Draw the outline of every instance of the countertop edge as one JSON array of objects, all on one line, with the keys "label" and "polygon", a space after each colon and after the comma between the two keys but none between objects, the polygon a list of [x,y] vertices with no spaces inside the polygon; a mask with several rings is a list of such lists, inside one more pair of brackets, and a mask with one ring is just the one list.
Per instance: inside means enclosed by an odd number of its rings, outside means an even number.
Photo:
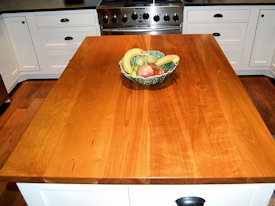
[{"label": "countertop edge", "polygon": [[157,178],[151,177],[145,178],[147,177],[133,178],[129,177],[107,178],[72,177],[38,177],[34,176],[32,177],[28,176],[14,177],[8,176],[10,177],[1,176],[0,181],[4,181],[8,180],[9,182],[36,183],[50,183],[65,184],[70,183],[77,184],[138,184],[142,185],[161,184],[169,185],[178,184],[193,184],[191,185],[200,184],[252,184],[271,183],[275,183],[275,177],[246,177],[210,178],[207,177],[203,178],[184,178],[178,177],[172,178],[174,177]]}]

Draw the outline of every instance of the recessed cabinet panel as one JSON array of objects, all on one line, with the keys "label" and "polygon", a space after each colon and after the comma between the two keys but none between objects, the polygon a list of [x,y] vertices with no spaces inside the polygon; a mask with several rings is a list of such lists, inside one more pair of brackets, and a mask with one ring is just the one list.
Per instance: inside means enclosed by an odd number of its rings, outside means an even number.
[{"label": "recessed cabinet panel", "polygon": [[187,29],[187,33],[192,34],[213,34],[218,42],[223,45],[240,45],[244,43],[244,39],[245,37],[247,24],[245,23],[217,23],[213,24],[188,24]]},{"label": "recessed cabinet panel", "polygon": [[10,39],[13,47],[20,67],[20,71],[36,71],[40,70],[39,67],[32,41],[27,22],[25,17],[9,17],[4,19],[6,24]]},{"label": "recessed cabinet panel", "polygon": [[77,26],[82,26],[93,25],[98,24],[96,19],[95,17],[96,13],[94,11],[89,13],[83,14],[66,14],[68,13],[61,14],[55,15],[57,14],[45,15],[37,15],[35,18],[37,27],[58,27]]},{"label": "recessed cabinet panel", "polygon": [[5,84],[7,90],[10,91],[15,84],[16,84],[18,79],[19,79],[20,72],[18,64],[17,64],[15,55],[11,45],[7,34],[5,30],[5,25],[3,21],[4,20],[0,18],[0,67],[0,74],[1,74]]},{"label": "recessed cabinet panel", "polygon": [[[208,185],[192,185],[129,185],[130,206],[150,206],[154,205],[159,206],[172,206],[176,205],[175,200],[182,197],[193,196],[202,198],[206,201],[204,206],[252,206],[267,205],[271,195],[273,191],[272,188],[274,186],[266,184],[261,185],[253,184],[242,184],[220,185],[216,184]],[[263,196],[264,192],[268,195]]]},{"label": "recessed cabinet panel", "polygon": [[275,10],[261,10],[260,13],[259,17],[258,22],[255,39],[251,56],[250,62],[250,66],[271,66],[273,58],[275,58]]},{"label": "recessed cabinet panel", "polygon": [[63,72],[66,67],[73,56],[75,52],[75,50],[50,50],[45,52],[45,56],[47,71],[51,73],[60,74]]},{"label": "recessed cabinet panel", "polygon": [[232,45],[234,46],[221,46],[221,48],[226,56],[229,62],[233,67],[234,68],[240,65],[240,62],[242,58],[242,54],[243,48],[242,46],[236,46]]},{"label": "recessed cabinet panel", "polygon": [[44,49],[63,49],[78,48],[86,36],[95,36],[97,35],[96,30],[96,28],[90,27],[71,27],[67,28],[54,28],[40,29],[39,31],[39,35],[41,42],[42,45]]},{"label": "recessed cabinet panel", "polygon": [[247,22],[249,18],[249,10],[233,10],[219,9],[209,9],[205,10],[194,10],[188,11],[187,18],[188,18],[188,22],[209,22],[213,23],[218,22]]},{"label": "recessed cabinet panel", "polygon": [[128,186],[124,185],[108,185],[68,184],[46,184],[24,183],[19,183],[18,186],[24,198],[29,206],[78,206],[129,206]]}]

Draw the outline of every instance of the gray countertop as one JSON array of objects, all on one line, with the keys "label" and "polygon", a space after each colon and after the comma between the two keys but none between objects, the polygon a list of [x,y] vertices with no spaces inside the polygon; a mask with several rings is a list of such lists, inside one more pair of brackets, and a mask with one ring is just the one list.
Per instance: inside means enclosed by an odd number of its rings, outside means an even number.
[{"label": "gray countertop", "polygon": [[42,11],[59,10],[80,9],[95,9],[97,5],[102,1],[100,0],[0,0],[0,13],[20,12],[37,11]]},{"label": "gray countertop", "polygon": [[[37,11],[61,10],[78,9],[95,9],[97,5],[102,1],[100,0],[0,0],[0,13],[22,12]],[[275,5],[275,0],[182,0],[185,6],[194,6],[227,5]]]},{"label": "gray countertop", "polygon": [[183,0],[184,4],[184,5],[189,6],[203,6],[220,5],[257,5],[275,5],[275,0]]}]

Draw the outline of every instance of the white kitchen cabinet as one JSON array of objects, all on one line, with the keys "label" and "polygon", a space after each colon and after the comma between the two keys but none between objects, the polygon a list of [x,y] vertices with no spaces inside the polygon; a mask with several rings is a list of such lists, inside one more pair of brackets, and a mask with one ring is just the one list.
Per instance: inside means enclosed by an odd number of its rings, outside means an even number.
[{"label": "white kitchen cabinet", "polygon": [[83,206],[129,206],[128,186],[124,185],[104,185],[82,184],[51,184],[21,183],[17,183],[18,186],[28,206],[78,206],[76,205]]},{"label": "white kitchen cabinet", "polygon": [[203,198],[205,201],[205,206],[267,206],[275,187],[275,184],[210,184],[212,185],[207,184],[203,185],[146,185],[148,186],[140,185],[130,185],[129,190],[130,202],[131,206],[150,206],[154,205],[161,206],[176,206],[175,200],[176,200],[182,197],[194,196]]},{"label": "white kitchen cabinet", "polygon": [[86,36],[94,36],[98,35],[95,29],[94,28],[85,26],[87,27],[76,27],[56,28],[47,28],[39,29],[39,34],[42,47],[47,50],[58,49],[71,49],[78,48]]},{"label": "white kitchen cabinet", "polygon": [[19,82],[28,79],[58,78],[62,73],[86,36],[99,36],[100,32],[96,10],[94,9],[81,9],[77,10],[68,10],[46,11],[25,12],[19,13],[3,13],[2,15],[7,27],[7,34],[16,58],[15,63],[19,65],[20,71]]},{"label": "white kitchen cabinet", "polygon": [[112,185],[90,184],[62,184],[40,183],[17,183],[18,186],[24,198],[29,206],[58,206],[62,205],[71,206],[75,205],[88,206],[150,206],[154,205],[161,206],[176,206],[175,200],[182,197],[195,196],[205,199],[205,206],[267,206],[275,188],[275,183],[263,184],[229,184],[177,185]]},{"label": "white kitchen cabinet", "polygon": [[2,18],[0,17],[0,67],[0,73],[2,76],[5,85],[8,92],[10,92],[14,86],[15,86],[19,78],[20,72],[19,67],[17,64],[16,58],[11,44],[10,43],[7,32],[6,33],[6,28]]},{"label": "white kitchen cabinet", "polygon": [[19,64],[20,70],[21,71],[36,71],[40,70],[38,62],[36,56],[28,26],[28,23],[25,17],[12,17],[8,18],[4,18],[4,19],[12,46],[15,52],[18,64]]},{"label": "white kitchen cabinet", "polygon": [[185,15],[186,21],[185,21],[183,33],[192,34],[213,34],[227,58],[233,67],[233,68],[237,68],[239,66],[242,59],[242,54],[245,41],[248,22],[250,13],[250,9],[223,7],[207,7],[207,6],[203,8],[201,7],[187,7],[185,10]]},{"label": "white kitchen cabinet", "polygon": [[273,10],[261,10],[259,15],[256,33],[255,39],[252,51],[250,62],[250,66],[264,66],[268,67],[271,66],[273,59],[275,59],[275,9]]},{"label": "white kitchen cabinet", "polygon": [[59,75],[62,73],[77,49],[80,45],[86,36],[99,36],[100,34],[99,26],[97,18],[96,10],[78,10],[76,11],[62,11],[42,12],[38,12],[34,14],[33,19],[34,23],[33,26],[33,30],[34,36],[37,36],[37,48],[39,61],[44,74],[55,74]]}]

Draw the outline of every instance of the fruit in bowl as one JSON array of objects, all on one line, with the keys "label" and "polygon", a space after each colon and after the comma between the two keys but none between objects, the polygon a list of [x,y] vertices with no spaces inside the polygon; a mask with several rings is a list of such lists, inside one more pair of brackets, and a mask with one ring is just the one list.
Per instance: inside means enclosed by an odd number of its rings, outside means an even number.
[{"label": "fruit in bowl", "polygon": [[134,48],[127,51],[124,56],[122,60],[120,60],[119,65],[120,65],[122,74],[127,78],[133,81],[141,84],[148,85],[160,83],[168,76],[174,71],[178,64],[180,59],[178,55],[165,55],[161,52],[156,50],[145,51],[139,48]]}]

